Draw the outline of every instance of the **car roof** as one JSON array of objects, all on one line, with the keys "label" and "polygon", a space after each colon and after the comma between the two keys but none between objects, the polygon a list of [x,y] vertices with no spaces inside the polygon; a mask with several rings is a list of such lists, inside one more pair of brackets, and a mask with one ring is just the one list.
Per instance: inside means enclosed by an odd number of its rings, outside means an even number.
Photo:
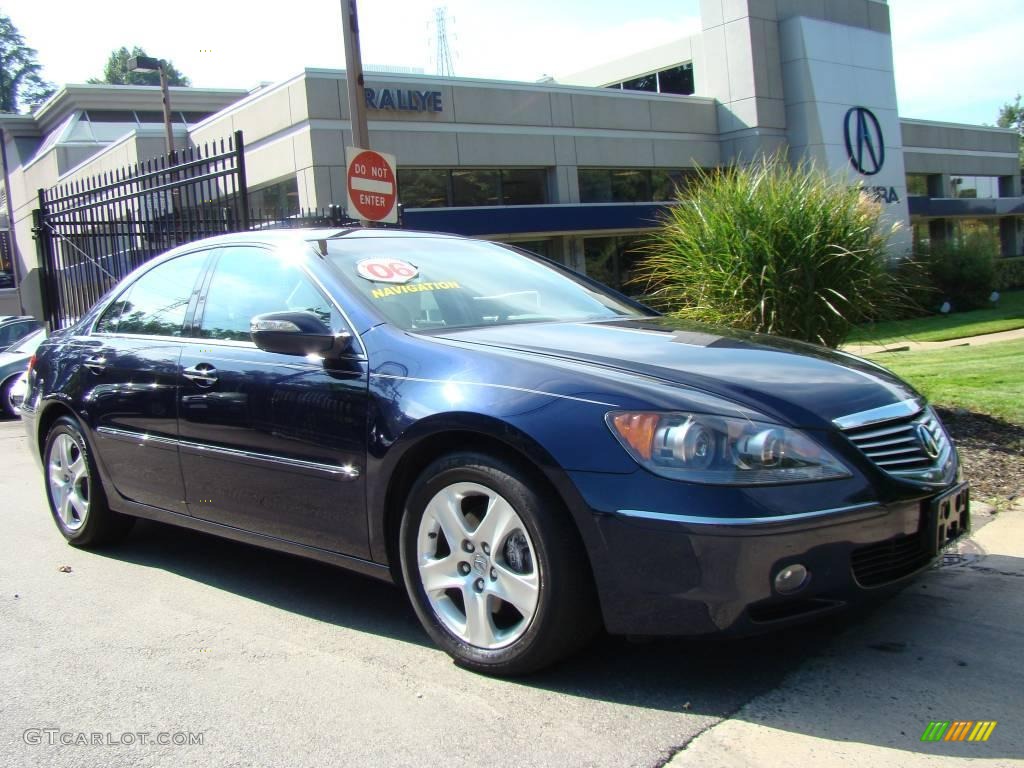
[{"label": "car roof", "polygon": [[391,228],[340,227],[327,228],[295,228],[249,230],[223,234],[181,244],[167,251],[158,258],[171,257],[201,247],[213,247],[234,244],[246,244],[261,243],[270,245],[299,242],[311,242],[333,240],[408,238],[439,238],[457,240],[466,240],[467,238],[452,234]]},{"label": "car roof", "polygon": [[37,319],[31,316],[24,315],[22,316],[0,316],[0,325],[5,324],[12,322],[19,321],[26,321],[35,320]]}]

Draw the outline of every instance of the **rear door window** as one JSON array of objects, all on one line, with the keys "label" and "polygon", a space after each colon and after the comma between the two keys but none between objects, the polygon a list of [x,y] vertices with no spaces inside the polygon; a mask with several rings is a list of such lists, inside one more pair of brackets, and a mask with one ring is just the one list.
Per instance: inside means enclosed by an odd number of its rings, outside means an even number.
[{"label": "rear door window", "polygon": [[95,330],[101,333],[111,333],[168,336],[181,336],[185,334],[184,325],[189,305],[198,288],[197,283],[210,251],[199,251],[180,256],[158,265],[141,276],[120,295],[105,311],[97,323]]}]

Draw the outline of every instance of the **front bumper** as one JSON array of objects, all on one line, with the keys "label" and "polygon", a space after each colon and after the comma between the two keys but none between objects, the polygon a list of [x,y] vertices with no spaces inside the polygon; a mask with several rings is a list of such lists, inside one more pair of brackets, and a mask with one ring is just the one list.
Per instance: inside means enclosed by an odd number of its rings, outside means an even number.
[{"label": "front bumper", "polygon": [[[593,515],[601,555],[593,559],[606,627],[612,633],[642,635],[688,635],[721,632],[748,634],[811,618],[887,593],[933,563],[944,545],[969,530],[966,486],[963,492],[952,495],[941,510],[935,502],[944,493],[886,504],[862,502],[836,508],[753,518],[708,518],[626,509]],[[801,564],[810,572],[801,590],[781,595],[774,586],[775,577],[784,567]]]}]

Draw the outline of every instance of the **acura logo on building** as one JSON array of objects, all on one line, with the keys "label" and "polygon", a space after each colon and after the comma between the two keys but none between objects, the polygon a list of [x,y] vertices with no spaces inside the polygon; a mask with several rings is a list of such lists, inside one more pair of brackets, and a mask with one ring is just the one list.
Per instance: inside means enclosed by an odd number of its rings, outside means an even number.
[{"label": "acura logo on building", "polygon": [[871,111],[864,107],[853,107],[847,111],[844,122],[846,150],[851,163],[859,173],[869,176],[877,174],[883,167],[885,156],[885,145],[879,121]]},{"label": "acura logo on building", "polygon": [[938,457],[940,450],[936,437],[930,428],[923,424],[917,426],[917,435],[922,448],[929,458],[934,459]]}]

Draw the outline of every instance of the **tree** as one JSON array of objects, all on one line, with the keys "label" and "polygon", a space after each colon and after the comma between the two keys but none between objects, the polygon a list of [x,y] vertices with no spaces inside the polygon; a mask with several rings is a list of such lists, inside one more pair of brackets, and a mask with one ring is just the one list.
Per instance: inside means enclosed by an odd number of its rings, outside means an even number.
[{"label": "tree", "polygon": [[[130,51],[127,47],[122,47],[112,51],[104,68],[103,78],[90,78],[87,82],[95,84],[100,83],[122,85],[160,85],[160,80],[159,72],[128,71],[128,60],[135,56],[145,56],[149,55],[140,47],[135,45]],[[183,75],[168,61],[166,67],[169,86],[191,86],[189,78]]]},{"label": "tree", "polygon": [[0,14],[0,112],[17,112],[21,108],[33,109],[44,101],[56,88],[40,76],[41,66],[36,59],[37,52],[26,44],[24,39],[7,15]]},{"label": "tree", "polygon": [[1014,102],[1004,104],[1001,108],[997,121],[997,125],[1004,128],[1012,128],[1016,130],[1020,137],[1020,153],[1021,167],[1024,168],[1024,104],[1022,104],[1022,96],[1018,93]]}]

